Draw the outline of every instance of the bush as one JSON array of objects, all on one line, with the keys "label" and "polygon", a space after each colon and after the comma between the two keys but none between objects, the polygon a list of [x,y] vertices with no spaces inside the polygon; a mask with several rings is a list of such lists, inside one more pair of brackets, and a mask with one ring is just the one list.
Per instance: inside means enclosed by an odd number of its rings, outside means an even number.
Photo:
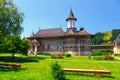
[{"label": "bush", "polygon": [[63,58],[63,54],[52,54],[51,57],[55,59],[59,59]]},{"label": "bush", "polygon": [[109,50],[99,50],[95,51],[92,55],[93,56],[97,56],[108,55],[112,55],[113,53],[113,51]]},{"label": "bush", "polygon": [[98,56],[94,57],[94,59],[99,60],[114,60],[114,57],[110,55],[106,55],[102,56]]},{"label": "bush", "polygon": [[65,56],[67,57],[71,57],[71,54],[67,53]]},{"label": "bush", "polygon": [[43,55],[50,56],[52,54],[48,53],[44,53]]},{"label": "bush", "polygon": [[[103,51],[104,50],[96,50],[98,51],[93,52],[92,56],[98,56],[102,55]],[[102,52],[102,53],[101,54],[101,52]]]},{"label": "bush", "polygon": [[106,60],[114,60],[114,57],[112,56],[107,55],[103,57],[105,61]]},{"label": "bush", "polygon": [[98,57],[94,57],[94,59],[99,60],[103,60],[103,57],[101,56],[96,56]]},{"label": "bush", "polygon": [[106,54],[111,55],[113,54],[113,51],[111,50],[106,50]]},{"label": "bush", "polygon": [[53,76],[55,80],[65,80],[64,71],[63,71],[61,66],[56,62],[51,65],[52,72],[52,76]]}]

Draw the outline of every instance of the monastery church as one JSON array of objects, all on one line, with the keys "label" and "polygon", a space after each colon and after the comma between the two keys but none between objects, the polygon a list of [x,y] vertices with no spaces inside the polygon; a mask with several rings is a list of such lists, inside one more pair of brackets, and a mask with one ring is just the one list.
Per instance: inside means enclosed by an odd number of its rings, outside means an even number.
[{"label": "monastery church", "polygon": [[70,10],[70,13],[67,19],[66,18],[66,23],[67,21],[68,25],[65,32],[61,29],[63,28],[57,28],[47,29],[39,30],[37,33],[33,34],[32,35],[28,37],[29,43],[30,41],[30,46],[29,53],[33,53],[34,55],[43,54],[49,53],[52,54],[56,54],[60,53],[64,54],[69,52],[73,54],[71,55],[91,55],[91,49],[90,42],[91,38],[95,35],[89,34],[84,28],[80,28],[78,31],[76,27],[75,28],[75,23],[77,20],[77,18],[75,18],[72,10]]}]

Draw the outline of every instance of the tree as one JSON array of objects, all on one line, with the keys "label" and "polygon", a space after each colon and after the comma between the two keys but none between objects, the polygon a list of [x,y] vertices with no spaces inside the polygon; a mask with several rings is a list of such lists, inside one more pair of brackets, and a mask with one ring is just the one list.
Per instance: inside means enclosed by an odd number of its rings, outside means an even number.
[{"label": "tree", "polygon": [[13,4],[13,0],[2,0],[0,3],[0,26],[1,38],[4,37],[9,34],[11,35],[15,35],[20,36],[22,31],[23,31],[23,27],[21,25],[23,21],[24,15],[23,13],[18,11],[18,9],[14,3]]},{"label": "tree", "polygon": [[29,46],[28,41],[26,38],[21,39],[19,36],[13,35],[6,35],[6,36],[2,41],[2,45],[0,45],[0,49],[3,49],[1,50],[0,51],[1,51],[5,53],[12,53],[12,60],[14,60],[14,57],[15,53],[24,53],[22,54],[27,55],[28,50]]},{"label": "tree", "polygon": [[112,32],[110,31],[106,32],[105,32],[103,37],[104,43],[105,44],[112,44],[111,38],[112,36]]},{"label": "tree", "polygon": [[120,33],[120,29],[114,29],[111,31],[103,32],[99,32],[95,34],[95,37],[91,39],[91,44],[113,44],[113,42]]},{"label": "tree", "polygon": [[20,51],[19,48],[20,50],[20,46],[19,45],[21,41],[20,37],[22,30],[23,32],[23,27],[21,25],[23,21],[24,17],[24,16],[23,12],[20,12],[17,7],[13,2],[13,0],[0,0],[0,39],[1,37],[0,42],[0,52],[11,52],[12,54],[13,60],[14,58],[14,54],[18,51]]},{"label": "tree", "polygon": [[19,46],[21,41],[20,37],[19,37],[15,35],[13,36],[14,35],[10,36],[12,35],[8,35],[4,38],[3,43],[3,51],[7,53],[10,52],[8,53],[12,53],[12,59],[14,62],[14,57],[15,53],[20,52],[20,46]]},{"label": "tree", "polygon": [[22,54],[27,56],[27,54],[29,46],[28,40],[26,38],[22,38],[24,39],[21,39],[20,48],[21,49],[19,49],[21,53],[24,53]]},{"label": "tree", "polygon": [[91,43],[94,44],[100,44],[104,42],[103,39],[104,34],[100,32],[97,32],[95,35],[95,37],[91,39]]}]

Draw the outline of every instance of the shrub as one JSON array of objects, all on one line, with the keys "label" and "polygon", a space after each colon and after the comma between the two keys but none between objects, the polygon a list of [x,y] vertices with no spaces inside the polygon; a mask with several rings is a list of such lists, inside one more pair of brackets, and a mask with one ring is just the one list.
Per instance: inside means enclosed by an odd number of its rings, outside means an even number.
[{"label": "shrub", "polygon": [[113,51],[111,50],[106,50],[106,54],[111,55],[113,54]]},{"label": "shrub", "polygon": [[52,54],[48,53],[44,53],[43,55],[44,55],[48,56]]},{"label": "shrub", "polygon": [[71,57],[71,54],[68,53],[64,55],[67,57]]},{"label": "shrub", "polygon": [[104,58],[102,56],[98,56],[93,59],[99,60],[102,60]]},{"label": "shrub", "polygon": [[114,60],[114,57],[112,56],[110,56],[110,60]]},{"label": "shrub", "polygon": [[102,55],[103,51],[104,50],[99,50],[95,51],[92,55],[93,56],[98,56]]},{"label": "shrub", "polygon": [[116,54],[114,54],[114,55],[119,57],[120,55],[120,53]]},{"label": "shrub", "polygon": [[114,60],[114,57],[110,55],[106,55],[102,56],[98,56],[94,57],[94,59],[99,60]]},{"label": "shrub", "polygon": [[106,60],[114,60],[114,57],[112,56],[107,55],[103,57],[105,61]]},{"label": "shrub", "polygon": [[55,59],[59,59],[63,58],[63,54],[52,54],[51,57]]},{"label": "shrub", "polygon": [[92,56],[96,56],[107,55],[112,55],[113,53],[113,51],[109,50],[99,50],[95,51],[92,55]]},{"label": "shrub", "polygon": [[53,76],[55,80],[65,80],[64,71],[63,71],[61,66],[56,62],[54,64],[53,62],[51,66],[52,72],[52,76]]}]

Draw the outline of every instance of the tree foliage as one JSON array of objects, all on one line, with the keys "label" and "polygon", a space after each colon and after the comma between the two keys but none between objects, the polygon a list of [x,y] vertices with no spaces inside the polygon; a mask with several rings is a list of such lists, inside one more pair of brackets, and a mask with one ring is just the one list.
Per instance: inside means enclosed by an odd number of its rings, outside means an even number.
[{"label": "tree foliage", "polygon": [[19,48],[20,53],[22,53],[23,55],[27,55],[28,50],[29,46],[28,40],[25,38],[23,38],[22,40],[21,38],[20,49]]},{"label": "tree foliage", "polygon": [[100,44],[104,42],[103,39],[104,33],[99,32],[97,33],[96,33],[94,38],[91,39],[91,43],[94,44]]},{"label": "tree foliage", "polygon": [[0,29],[1,37],[3,37],[9,34],[11,35],[15,35],[20,36],[22,31],[23,31],[23,27],[21,25],[23,21],[24,15],[21,11],[20,13],[17,7],[13,2],[12,0],[3,0],[2,2],[1,0],[0,7]]},{"label": "tree foliage", "polygon": [[104,43],[105,44],[111,44],[112,43],[111,39],[112,35],[112,32],[110,31],[106,32],[105,32],[103,37]]},{"label": "tree foliage", "polygon": [[114,29],[111,31],[103,32],[99,32],[95,34],[95,37],[91,39],[91,44],[99,44],[97,45],[102,44],[112,44],[113,42],[117,37],[120,33],[120,29]]},{"label": "tree foliage", "polygon": [[1,37],[0,42],[0,52],[7,53],[12,53],[13,60],[14,58],[14,54],[19,52],[20,54],[20,52],[25,54],[26,52],[27,54],[28,46],[29,48],[28,43],[26,39],[21,39],[20,36],[23,30],[23,27],[21,25],[23,21],[24,17],[24,16],[23,12],[20,12],[16,5],[13,2],[13,0],[0,0],[0,39]]},{"label": "tree foliage", "polygon": [[12,53],[12,57],[14,60],[14,54],[17,53],[24,53],[22,54],[27,55],[28,47],[29,49],[28,40],[24,38],[22,40],[19,36],[13,35],[6,35],[6,38],[5,36],[1,42],[2,42],[0,45],[0,52],[3,53]]},{"label": "tree foliage", "polygon": [[12,53],[17,52],[18,48],[19,50],[20,41],[20,37],[16,36],[7,35],[3,40],[3,43],[2,43],[4,47],[4,52],[8,52]]}]

